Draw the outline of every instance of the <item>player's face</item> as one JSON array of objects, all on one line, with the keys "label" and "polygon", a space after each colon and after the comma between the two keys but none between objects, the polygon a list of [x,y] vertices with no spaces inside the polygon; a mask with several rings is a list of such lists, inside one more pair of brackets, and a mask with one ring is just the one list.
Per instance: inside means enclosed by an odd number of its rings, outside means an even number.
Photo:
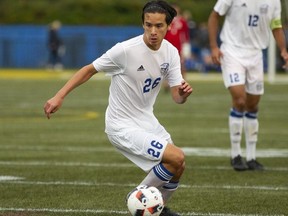
[{"label": "player's face", "polygon": [[168,26],[165,20],[166,19],[166,15],[161,13],[145,13],[144,18],[143,29],[144,27],[144,41],[149,48],[153,50],[157,50],[160,48],[162,41],[164,38],[167,32],[168,28]]}]

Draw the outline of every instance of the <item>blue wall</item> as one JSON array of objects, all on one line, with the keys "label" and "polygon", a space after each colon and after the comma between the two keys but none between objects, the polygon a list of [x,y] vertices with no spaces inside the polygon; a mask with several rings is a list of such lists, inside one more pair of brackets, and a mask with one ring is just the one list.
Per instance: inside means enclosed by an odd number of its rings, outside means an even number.
[{"label": "blue wall", "polygon": [[[118,42],[125,40],[143,33],[143,30],[141,26],[100,26],[64,26],[60,29],[59,33],[66,47],[66,52],[63,58],[63,63],[65,68],[78,68],[86,64],[90,63]],[[47,26],[23,25],[0,25],[0,67],[11,68],[40,68],[46,66],[48,59],[48,51],[47,46],[48,34],[48,30]]]}]

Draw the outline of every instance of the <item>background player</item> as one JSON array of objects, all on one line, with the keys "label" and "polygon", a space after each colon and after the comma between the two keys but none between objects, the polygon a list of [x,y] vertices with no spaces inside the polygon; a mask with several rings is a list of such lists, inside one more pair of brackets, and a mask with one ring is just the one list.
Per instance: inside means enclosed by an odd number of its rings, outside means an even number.
[{"label": "background player", "polygon": [[[221,65],[224,83],[231,95],[232,99],[232,106],[229,118],[229,125],[231,145],[231,164],[235,170],[239,171],[248,169],[253,170],[262,170],[263,166],[256,159],[256,144],[258,137],[259,128],[258,117],[258,107],[261,95],[264,93],[264,79],[262,50],[268,47],[270,31],[271,30],[279,48],[282,57],[286,63],[285,67],[288,67],[288,56],[286,48],[286,42],[281,23],[281,5],[280,0],[218,0],[211,13],[208,22],[209,36],[213,62]],[[246,140],[246,164],[242,158],[241,147],[240,145],[241,141],[242,127],[244,129]],[[219,20],[220,16],[225,16],[224,24],[220,36],[222,42],[221,49],[218,48],[217,39]]]}]

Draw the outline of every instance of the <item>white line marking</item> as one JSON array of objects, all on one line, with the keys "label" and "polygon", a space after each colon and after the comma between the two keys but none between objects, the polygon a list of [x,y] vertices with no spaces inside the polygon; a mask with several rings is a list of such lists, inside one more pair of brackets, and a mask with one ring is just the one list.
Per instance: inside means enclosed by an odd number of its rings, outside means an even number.
[{"label": "white line marking", "polygon": [[[230,155],[230,149],[218,148],[195,148],[183,147],[182,149],[184,152],[186,156],[200,156],[221,157],[229,157]],[[288,156],[288,149],[257,149],[257,157],[264,158],[278,157],[279,158],[287,158]],[[245,156],[245,153],[242,155]]]},{"label": "white line marking", "polygon": [[[10,150],[33,151],[46,151],[69,152],[113,152],[118,153],[113,147],[109,148],[109,147],[105,148],[91,147],[53,147],[46,146],[48,147],[30,146],[16,146],[6,145],[2,145],[1,144],[0,149],[6,150]],[[182,147],[182,149],[185,153],[186,156],[192,156],[215,157],[229,157],[230,155],[230,149],[224,148],[208,148],[210,147],[204,148],[196,147],[190,148],[192,147]],[[272,149],[257,149],[257,157],[260,158],[269,158],[273,157],[282,158],[287,158],[288,156],[288,149],[274,149],[270,148]],[[245,151],[243,155],[244,157],[245,155]]]},{"label": "white line marking", "polygon": [[[125,214],[129,214],[128,211],[105,210],[95,209],[51,209],[45,208],[41,209],[33,208],[6,208],[0,207],[0,212],[8,211],[17,212],[43,212],[62,213],[82,213],[101,214],[105,213],[112,214],[122,215]],[[181,215],[186,216],[284,216],[283,214],[279,215],[279,214],[270,215],[264,214],[266,215],[260,214],[240,214],[220,213],[206,213],[188,212],[184,212],[186,213],[181,213]]]},{"label": "white line marking", "polygon": [[58,162],[32,161],[28,162],[20,161],[14,162],[16,161],[0,161],[0,165],[15,166],[56,166],[73,167],[77,166],[88,167],[111,167],[122,168],[120,167],[127,168],[132,167],[136,168],[136,165],[135,165],[131,163],[108,163],[110,164],[104,163],[92,163],[74,162]]},{"label": "white line marking", "polygon": [[25,212],[46,212],[63,213],[92,213],[97,214],[104,213],[108,213],[113,214],[111,213],[118,214],[128,214],[128,211],[121,211],[107,210],[89,209],[82,209],[84,210],[78,209],[51,209],[45,208],[41,209],[25,208],[1,208],[0,206],[0,211],[8,211]]},{"label": "white line marking", "polygon": [[25,179],[21,177],[11,176],[0,176],[0,182],[3,181],[19,180]]},{"label": "white line marking", "polygon": [[[50,166],[62,167],[60,166],[67,167],[100,167],[121,168],[137,168],[135,164],[129,163],[95,163],[75,162],[56,162],[36,161],[28,161],[30,162],[24,161],[0,161],[0,166],[47,166],[52,167]],[[188,169],[195,169],[202,170],[200,169],[207,170],[232,170],[231,166],[192,166],[186,165],[187,170]],[[288,172],[288,167],[265,167],[265,171],[269,171]]]},{"label": "white line marking", "polygon": [[103,148],[93,147],[63,147],[45,146],[27,146],[9,145],[2,145],[1,144],[0,149],[5,150],[11,150],[18,151],[16,150],[25,151],[48,151],[67,152],[118,152],[112,147]]},{"label": "white line marking", "polygon": [[[206,170],[230,170],[232,169],[231,166],[196,166],[192,167],[186,166],[188,168],[198,169],[201,170],[201,169]],[[266,167],[265,165],[265,171],[273,171],[286,172],[288,171],[288,167]]]},{"label": "white line marking", "polygon": [[[137,186],[137,184],[124,184],[108,183],[110,182],[104,183],[91,182],[75,181],[71,182],[59,181],[50,181],[46,182],[40,181],[25,181],[22,180],[18,181],[3,181],[0,183],[5,184],[3,183],[12,184],[33,185],[53,185],[74,186],[88,186],[88,187],[92,186],[96,187],[97,186],[103,186],[122,187],[132,187],[132,188]],[[182,184],[181,183],[180,188],[205,188],[205,189],[209,188],[214,189],[235,190],[241,190],[245,189],[249,190],[274,191],[288,191],[288,187],[282,187],[264,186],[266,185],[260,186],[250,186],[230,185],[188,185]]]}]

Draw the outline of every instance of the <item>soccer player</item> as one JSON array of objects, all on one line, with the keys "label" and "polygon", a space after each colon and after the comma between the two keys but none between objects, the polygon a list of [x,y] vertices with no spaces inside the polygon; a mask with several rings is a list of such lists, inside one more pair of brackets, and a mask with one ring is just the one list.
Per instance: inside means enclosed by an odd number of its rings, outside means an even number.
[{"label": "soccer player", "polygon": [[[231,164],[235,170],[239,171],[248,170],[263,170],[265,167],[256,160],[256,144],[259,130],[258,113],[258,109],[260,99],[264,92],[264,75],[262,50],[268,47],[270,30],[272,32],[280,51],[281,55],[285,62],[284,68],[288,66],[288,56],[286,48],[285,36],[281,24],[281,5],[280,0],[218,0],[214,7],[214,9],[209,16],[208,23],[210,46],[214,63],[221,64],[222,73],[225,86],[229,90],[232,100],[232,106],[229,117],[229,125],[231,145]],[[225,16],[224,25],[219,36],[222,42],[220,49],[217,44],[217,38],[220,16]],[[241,135],[244,127],[246,146],[246,163],[242,157],[241,146]]]},{"label": "soccer player", "polygon": [[[121,153],[147,173],[147,175],[139,185],[156,186],[162,193],[165,205],[173,193],[178,187],[180,178],[185,168],[184,153],[180,148],[174,145],[170,135],[159,122],[153,113],[153,106],[160,90],[162,81],[166,78],[170,86],[171,94],[174,101],[179,104],[183,104],[192,92],[192,88],[183,78],[181,74],[179,53],[176,48],[167,41],[163,39],[173,19],[177,13],[171,6],[164,1],[150,1],[143,7],[142,16],[142,22],[144,30],[144,34],[117,44],[100,57],[91,63],[83,67],[78,71],[72,77],[52,98],[48,100],[44,106],[45,113],[48,118],[59,109],[64,99],[73,89],[89,80],[92,76],[101,71],[106,73],[111,76],[109,103],[106,111],[105,130],[110,141]],[[177,216],[178,214],[165,207],[161,214],[163,216]]]}]

